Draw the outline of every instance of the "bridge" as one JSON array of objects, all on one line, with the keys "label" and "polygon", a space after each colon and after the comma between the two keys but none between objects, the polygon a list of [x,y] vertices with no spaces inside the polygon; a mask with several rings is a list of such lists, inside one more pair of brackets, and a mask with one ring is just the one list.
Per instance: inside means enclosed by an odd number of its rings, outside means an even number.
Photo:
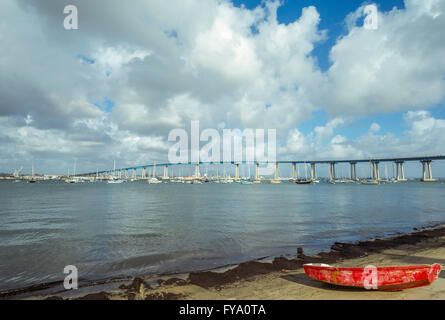
[{"label": "bridge", "polygon": [[[422,165],[422,176],[421,180],[425,182],[431,182],[435,181],[432,175],[431,163],[434,161],[445,160],[445,156],[424,156],[420,157],[386,158],[359,159],[357,160],[333,160],[305,161],[259,161],[201,162],[170,163],[158,164],[157,166],[164,167],[163,179],[168,179],[168,168],[174,166],[195,165],[195,176],[200,178],[200,165],[207,165],[230,164],[235,166],[235,179],[240,180],[239,169],[239,164],[253,164],[256,166],[255,179],[260,179],[259,172],[260,165],[275,164],[275,180],[279,180],[279,176],[278,169],[280,164],[292,164],[292,178],[297,180],[296,171],[296,164],[306,164],[310,165],[310,175],[312,180],[317,179],[316,168],[316,164],[322,164],[329,165],[329,178],[331,182],[337,180],[335,166],[338,164],[350,164],[350,180],[358,181],[356,166],[359,163],[370,163],[372,171],[372,180],[381,180],[379,168],[379,163],[395,163],[396,167],[396,174],[395,179],[401,182],[406,181],[404,166],[404,162],[420,162]],[[93,172],[81,174],[80,176],[109,175],[114,171],[114,173],[118,172],[120,176],[124,172],[127,177],[129,171],[132,171],[135,178],[137,175],[137,170],[142,170],[142,179],[147,177],[147,170],[156,166],[156,163],[148,165],[136,166],[111,170]]]}]

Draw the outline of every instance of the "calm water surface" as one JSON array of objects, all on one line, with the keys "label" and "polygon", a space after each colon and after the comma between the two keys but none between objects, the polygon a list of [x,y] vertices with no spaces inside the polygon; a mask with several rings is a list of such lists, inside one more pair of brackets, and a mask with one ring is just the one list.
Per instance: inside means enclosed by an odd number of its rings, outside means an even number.
[{"label": "calm water surface", "polygon": [[445,222],[445,185],[440,183],[426,183],[414,182],[379,185],[336,184],[300,185],[285,183],[278,185],[203,184],[199,185],[177,184],[173,183],[153,185],[143,182],[118,184],[96,183],[69,184],[62,182],[15,183],[4,181],[0,184],[0,290],[22,287],[33,284],[63,279],[63,268],[67,265],[77,265],[79,277],[90,280],[132,275],[179,272],[207,269],[267,256],[294,255],[301,245],[308,254],[328,249],[336,241],[344,242],[393,235],[399,232],[411,232],[412,228]]}]

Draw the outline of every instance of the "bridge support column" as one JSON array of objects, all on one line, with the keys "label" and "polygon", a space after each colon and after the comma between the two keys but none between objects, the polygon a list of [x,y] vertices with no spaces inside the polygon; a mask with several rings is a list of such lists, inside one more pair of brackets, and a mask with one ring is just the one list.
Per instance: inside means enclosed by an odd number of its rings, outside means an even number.
[{"label": "bridge support column", "polygon": [[350,163],[350,168],[351,180],[353,181],[357,181],[356,164],[358,163]]},{"label": "bridge support column", "polygon": [[143,168],[142,171],[142,179],[145,179],[146,177],[146,168]]},{"label": "bridge support column", "polygon": [[137,175],[137,171],[138,170],[134,169],[133,176],[134,179],[136,179]]},{"label": "bridge support column", "polygon": [[296,180],[297,179],[296,174],[296,163],[292,163],[292,180]]},{"label": "bridge support column", "polygon": [[404,163],[402,163],[400,164],[401,168],[401,173],[402,175],[401,180],[406,181],[404,167]]},{"label": "bridge support column", "polygon": [[163,175],[163,179],[166,180],[169,178],[168,173],[168,166],[165,166],[164,169]]},{"label": "bridge support column", "polygon": [[396,164],[396,180],[400,182],[404,182],[407,181],[405,177],[404,168],[404,162],[402,161],[397,161]]},{"label": "bridge support column", "polygon": [[379,181],[380,180],[379,169],[379,162],[372,161],[371,163],[372,167],[372,179],[375,180]]},{"label": "bridge support column", "polygon": [[315,163],[311,163],[311,179],[312,181],[317,179],[316,169],[316,165]]},{"label": "bridge support column", "polygon": [[375,162],[376,179],[378,181],[380,180],[379,167],[379,162]]},{"label": "bridge support column", "polygon": [[278,166],[278,162],[276,162],[275,165],[275,180],[279,180],[279,175]]},{"label": "bridge support column", "polygon": [[201,176],[200,172],[200,168],[199,164],[196,164],[195,167],[195,177],[197,177],[197,178]]},{"label": "bridge support column", "polygon": [[334,182],[336,179],[335,164],[336,163],[330,163],[330,182]]},{"label": "bridge support column", "polygon": [[259,171],[259,163],[256,163],[255,168],[255,180],[260,180]]},{"label": "bridge support column", "polygon": [[[421,181],[426,182],[433,182],[437,181],[432,177],[431,162],[433,161],[429,160],[424,160],[426,161],[421,161],[422,165],[422,173],[423,173]],[[428,178],[427,176],[428,174]]]},{"label": "bridge support column", "polygon": [[235,180],[240,180],[239,173],[239,164],[235,164]]},{"label": "bridge support column", "polygon": [[432,176],[431,161],[429,161],[428,164],[428,168],[429,176],[430,180],[434,180]]}]

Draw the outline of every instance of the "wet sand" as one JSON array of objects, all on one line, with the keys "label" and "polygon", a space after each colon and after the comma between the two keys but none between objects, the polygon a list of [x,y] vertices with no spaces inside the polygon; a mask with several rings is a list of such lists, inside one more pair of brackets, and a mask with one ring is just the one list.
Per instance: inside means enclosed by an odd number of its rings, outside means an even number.
[{"label": "wet sand", "polygon": [[412,299],[445,300],[445,270],[440,274],[439,279],[430,286],[394,292],[371,291],[334,286],[313,280],[306,276],[301,266],[306,263],[325,263],[337,266],[351,267],[413,265],[438,263],[445,266],[445,225],[432,229],[424,230],[392,238],[365,241],[352,244],[337,243],[332,246],[331,251],[313,256],[306,256],[301,251],[297,259],[276,258],[271,262],[252,261],[219,270],[198,272],[180,275],[159,277],[143,277],[132,279],[115,279],[82,286],[79,290],[44,293],[49,287],[5,293],[0,298],[13,299],[72,299],[153,300],[168,300],[172,299],[189,300],[341,300],[391,299],[389,300]]}]

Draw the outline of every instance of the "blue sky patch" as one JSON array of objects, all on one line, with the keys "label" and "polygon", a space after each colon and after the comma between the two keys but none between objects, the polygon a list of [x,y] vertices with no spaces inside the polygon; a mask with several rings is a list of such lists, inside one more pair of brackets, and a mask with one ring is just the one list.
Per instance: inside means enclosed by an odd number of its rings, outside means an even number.
[{"label": "blue sky patch", "polygon": [[102,111],[106,113],[110,113],[111,111],[114,107],[115,106],[115,102],[107,98],[106,98],[100,103],[93,103],[93,105],[100,109]]},{"label": "blue sky patch", "polygon": [[90,64],[90,65],[94,64],[96,60],[91,58],[89,58],[84,55],[79,54],[77,57],[84,63]]},{"label": "blue sky patch", "polygon": [[[347,34],[347,28],[344,21],[348,14],[357,10],[363,4],[368,3],[365,1],[355,1],[347,0],[337,1],[315,0],[282,0],[282,5],[278,8],[277,15],[278,22],[286,25],[295,21],[300,18],[303,8],[311,6],[316,7],[321,19],[319,27],[320,30],[327,30],[328,40],[316,44],[312,54],[317,58],[321,71],[327,71],[331,65],[329,58],[329,53],[331,49],[335,44],[338,38]],[[395,7],[399,9],[404,9],[404,0],[377,0],[371,2],[377,4],[379,11],[384,12],[390,11]],[[263,6],[261,0],[233,0],[233,4],[238,7],[244,6],[249,9],[253,9],[260,5]]]},{"label": "blue sky patch", "polygon": [[178,34],[176,30],[168,30],[164,31],[164,34],[169,38],[179,39],[178,38]]}]

